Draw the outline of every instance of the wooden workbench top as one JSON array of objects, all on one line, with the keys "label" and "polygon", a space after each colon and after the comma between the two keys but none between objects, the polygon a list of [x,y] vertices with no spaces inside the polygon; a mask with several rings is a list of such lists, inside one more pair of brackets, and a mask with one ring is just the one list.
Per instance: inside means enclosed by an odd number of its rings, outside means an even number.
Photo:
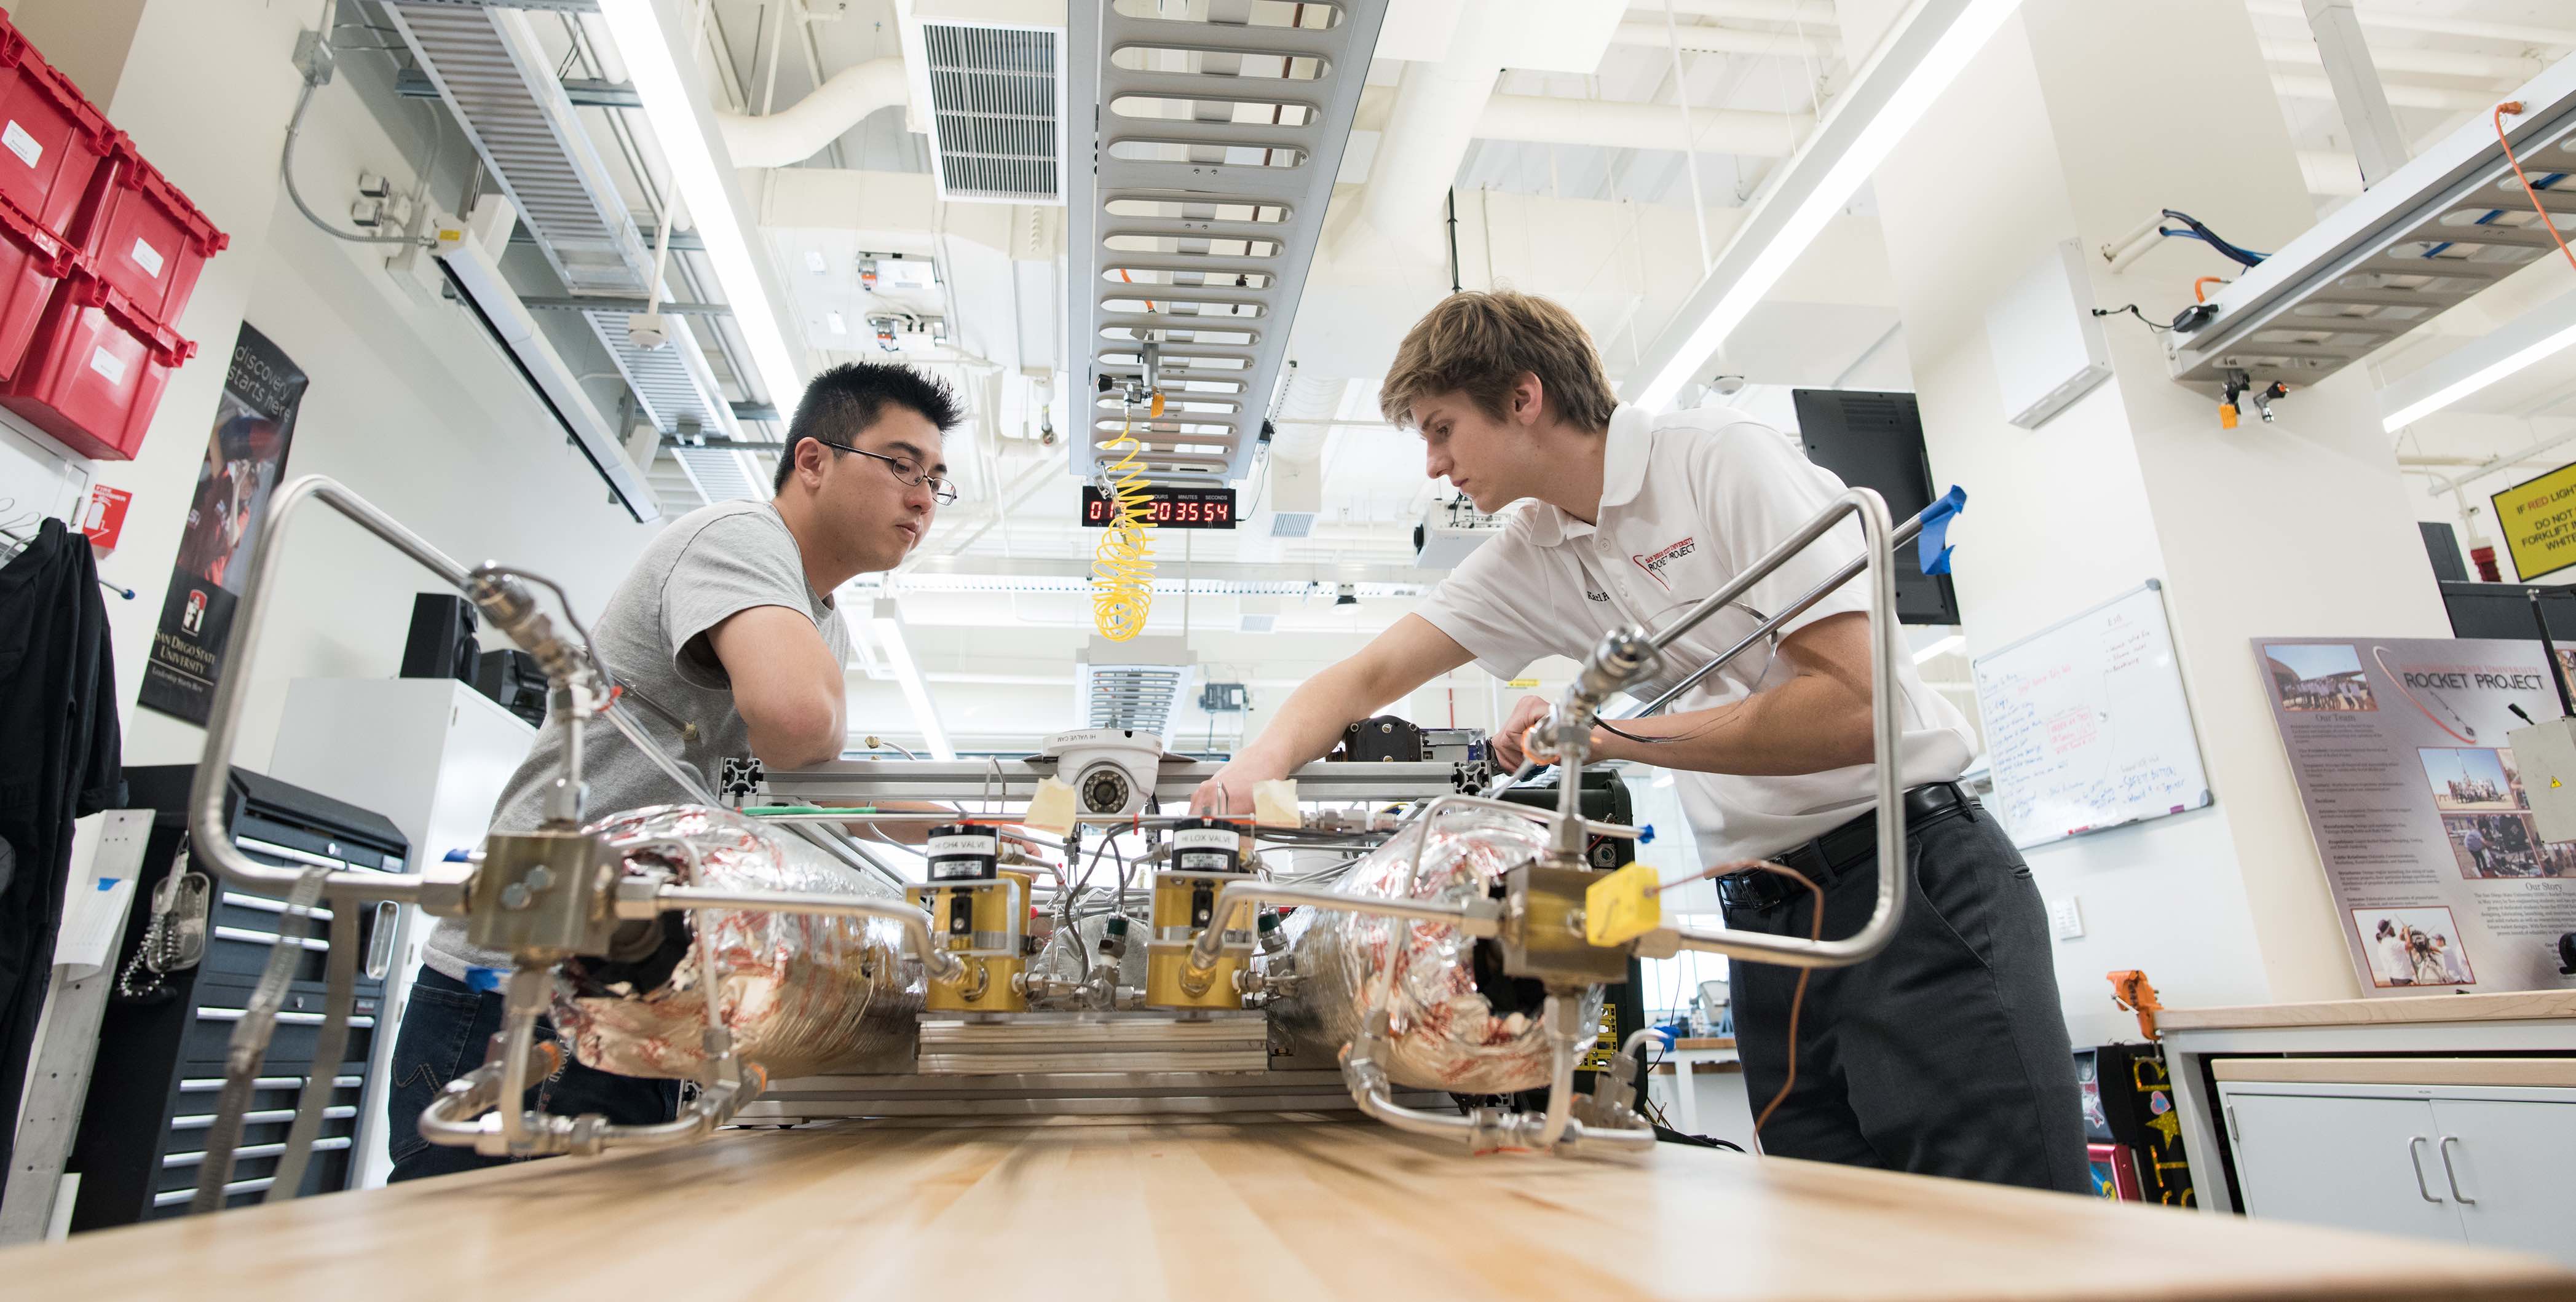
[{"label": "wooden workbench top", "polygon": [[2565,1018],[2576,1019],[2576,990],[2409,996],[2266,1005],[2160,1010],[2155,1017],[2161,1031],[2321,1026]]},{"label": "wooden workbench top", "polygon": [[593,1160],[567,1159],[79,1236],[67,1243],[0,1250],[0,1293],[33,1299],[267,1302],[278,1299],[669,1298],[700,1302],[806,1302],[810,1299],[1362,1299],[1771,1298],[1775,1299],[2438,1298],[2576,1298],[2576,1278],[2540,1260],[2427,1243],[1673,1146],[1631,1159],[1479,1158],[1370,1123],[1254,1118],[1197,1121],[875,1124],[730,1134],[698,1147]]}]

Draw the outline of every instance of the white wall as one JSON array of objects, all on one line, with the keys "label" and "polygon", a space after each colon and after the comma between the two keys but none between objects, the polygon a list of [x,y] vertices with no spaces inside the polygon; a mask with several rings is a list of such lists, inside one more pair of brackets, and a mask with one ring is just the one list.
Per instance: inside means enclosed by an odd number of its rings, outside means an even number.
[{"label": "white wall", "polygon": [[[139,593],[135,602],[110,601],[119,692],[127,703],[125,757],[127,764],[193,762],[203,745],[199,728],[132,706],[238,325],[247,319],[311,376],[285,473],[331,475],[463,561],[514,560],[562,580],[592,614],[655,526],[635,523],[526,390],[524,382],[460,305],[408,296],[381,267],[387,249],[340,243],[305,222],[276,183],[283,132],[301,81],[289,62],[298,30],[312,23],[318,6],[238,0],[147,0],[122,63],[88,45],[71,46],[109,116],[231,236],[232,246],[209,264],[179,328],[202,352],[174,376],[137,460],[97,463],[99,481],[134,492],[124,541],[102,572]],[[414,593],[434,586],[427,575],[342,520],[300,515],[279,569],[279,591],[236,759],[255,768],[266,761],[286,680],[306,676],[391,676],[397,669]],[[299,181],[318,210],[343,217],[361,167],[409,180],[423,108],[403,105],[390,137],[357,85],[384,70],[353,65],[384,56],[353,52],[308,115],[296,157]],[[81,0],[30,0],[18,17],[42,47],[49,31],[88,31]],[[451,130],[442,177],[459,177],[471,158]]]},{"label": "white wall", "polygon": [[[2265,703],[2249,640],[2263,634],[2446,635],[2429,570],[2365,378],[2354,373],[2292,396],[2276,425],[2220,430],[2211,397],[2170,383],[2158,344],[2127,318],[2110,321],[2116,377],[2036,432],[2006,424],[1982,324],[1987,304],[2063,238],[2106,243],[2162,204],[2190,210],[2258,247],[2305,228],[2311,214],[2243,8],[2218,0],[2105,6],[2072,0],[2029,0],[1880,171],[1875,184],[1936,480],[1968,486],[1957,579],[1970,655],[2008,642],[2153,576],[2166,580],[2178,647],[2216,807],[2041,848],[2029,855],[2045,895],[2079,897],[2090,934],[2056,946],[2060,990],[2079,1041],[2115,1033],[2102,973],[2144,967],[2172,1005],[2341,997],[2356,993],[2308,829]],[[2151,317],[2187,299],[2193,259],[2162,256],[2118,277],[2097,272],[2092,290],[2106,308],[2137,300]]]}]

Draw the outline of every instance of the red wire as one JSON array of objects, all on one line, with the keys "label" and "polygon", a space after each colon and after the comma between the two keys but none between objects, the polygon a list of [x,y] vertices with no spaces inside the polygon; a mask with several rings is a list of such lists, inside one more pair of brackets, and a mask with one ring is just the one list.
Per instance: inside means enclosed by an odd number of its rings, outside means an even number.
[{"label": "red wire", "polygon": [[2529,197],[2542,225],[2550,234],[2572,266],[2576,266],[2576,250],[2571,250],[2552,217],[2539,199],[2537,193],[2514,154],[2501,119],[2509,112],[2518,115],[2525,111],[2521,101],[2507,101],[2496,106],[2492,117],[2500,144],[2515,174]]}]

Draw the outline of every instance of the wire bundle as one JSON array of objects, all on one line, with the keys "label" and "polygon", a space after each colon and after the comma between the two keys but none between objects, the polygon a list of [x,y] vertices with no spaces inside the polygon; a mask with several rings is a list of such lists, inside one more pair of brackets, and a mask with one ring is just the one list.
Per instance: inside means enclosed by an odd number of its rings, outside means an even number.
[{"label": "wire bundle", "polygon": [[1114,497],[1115,512],[1095,550],[1092,577],[1096,631],[1113,642],[1128,641],[1144,631],[1152,604],[1152,534],[1146,469],[1137,457],[1144,445],[1134,437],[1131,427],[1107,447],[1124,455],[1106,471]]}]

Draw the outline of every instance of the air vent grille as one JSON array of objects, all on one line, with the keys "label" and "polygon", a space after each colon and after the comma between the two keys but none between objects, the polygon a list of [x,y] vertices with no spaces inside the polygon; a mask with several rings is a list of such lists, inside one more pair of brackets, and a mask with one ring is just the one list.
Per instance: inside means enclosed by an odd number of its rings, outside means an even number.
[{"label": "air vent grille", "polygon": [[1166,733],[1174,704],[1189,674],[1188,667],[1149,665],[1102,665],[1090,667],[1088,726],[1095,729],[1129,729],[1159,736]]},{"label": "air vent grille", "polygon": [[940,188],[945,199],[1017,202],[1061,202],[1061,34],[1052,30],[923,23],[922,29],[933,113]]}]

